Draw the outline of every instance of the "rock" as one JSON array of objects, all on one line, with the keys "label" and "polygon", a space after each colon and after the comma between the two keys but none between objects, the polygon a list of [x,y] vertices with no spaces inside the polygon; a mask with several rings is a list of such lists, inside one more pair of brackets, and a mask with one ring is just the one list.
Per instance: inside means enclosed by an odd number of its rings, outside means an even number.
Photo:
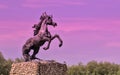
[{"label": "rock", "polygon": [[52,60],[53,61],[48,60],[50,61],[46,60],[47,61],[43,60],[45,61],[41,60],[43,61],[33,61],[25,62],[17,63],[13,63],[12,66],[10,73],[10,75],[67,75],[67,68],[66,64],[62,64],[54,61]]}]

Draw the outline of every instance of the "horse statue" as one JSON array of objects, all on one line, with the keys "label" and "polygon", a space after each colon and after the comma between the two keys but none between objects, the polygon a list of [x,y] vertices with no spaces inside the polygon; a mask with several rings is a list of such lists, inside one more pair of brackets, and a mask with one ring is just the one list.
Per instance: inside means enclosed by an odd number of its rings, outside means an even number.
[{"label": "horse statue", "polygon": [[[53,22],[52,17],[47,15],[44,15],[44,18],[42,22],[41,27],[37,35],[33,36],[34,37],[29,38],[23,46],[22,51],[23,56],[26,62],[27,61],[33,60],[36,59],[40,59],[36,57],[36,55],[39,51],[40,47],[44,45],[45,42],[49,42],[48,43],[47,47],[43,47],[44,51],[45,50],[49,49],[51,41],[56,38],[58,39],[60,43],[59,46],[60,48],[62,46],[63,42],[59,35],[55,34],[54,36],[48,37],[47,34],[46,30],[48,25],[50,25],[54,27],[57,26],[57,23]],[[29,52],[31,52],[29,51],[33,50],[33,54],[30,56]]]}]

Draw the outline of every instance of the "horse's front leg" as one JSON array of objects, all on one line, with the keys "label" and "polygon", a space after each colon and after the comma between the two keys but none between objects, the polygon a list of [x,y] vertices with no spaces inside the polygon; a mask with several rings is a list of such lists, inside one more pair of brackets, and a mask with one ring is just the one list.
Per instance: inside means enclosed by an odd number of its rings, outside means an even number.
[{"label": "horse's front leg", "polygon": [[60,35],[55,34],[57,35],[52,36],[54,37],[49,38],[50,40],[49,39],[47,47],[42,48],[45,50],[49,49],[51,42],[53,39],[58,38],[58,39],[60,42],[59,47],[61,47],[63,43],[62,39],[58,36]]},{"label": "horse's front leg", "polygon": [[47,41],[48,41],[48,43],[47,47],[43,47],[44,50],[50,49],[49,48],[51,42],[51,38],[49,37],[44,37],[44,40]]},{"label": "horse's front leg", "polygon": [[55,34],[57,35],[54,36],[56,39],[57,37],[60,42],[59,46],[60,48],[63,44],[63,42],[59,35]]}]

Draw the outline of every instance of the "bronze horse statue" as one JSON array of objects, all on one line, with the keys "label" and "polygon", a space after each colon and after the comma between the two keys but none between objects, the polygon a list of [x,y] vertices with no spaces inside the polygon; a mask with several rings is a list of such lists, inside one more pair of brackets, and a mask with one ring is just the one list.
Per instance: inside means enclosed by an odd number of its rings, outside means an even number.
[{"label": "bronze horse statue", "polygon": [[[23,46],[22,51],[23,56],[26,62],[27,61],[33,60],[36,59],[40,59],[36,57],[37,52],[38,53],[41,46],[44,45],[45,42],[48,41],[48,43],[47,47],[42,48],[45,50],[49,49],[51,41],[56,38],[58,38],[58,39],[60,42],[59,47],[61,47],[63,43],[63,42],[59,35],[55,34],[54,36],[48,37],[47,34],[46,30],[48,25],[50,25],[54,27],[57,26],[57,23],[53,22],[52,17],[47,15],[44,15],[44,20],[42,22],[41,27],[37,35],[33,36],[34,37],[29,38]],[[29,51],[33,50],[33,54],[30,56],[29,52],[31,52]]]}]

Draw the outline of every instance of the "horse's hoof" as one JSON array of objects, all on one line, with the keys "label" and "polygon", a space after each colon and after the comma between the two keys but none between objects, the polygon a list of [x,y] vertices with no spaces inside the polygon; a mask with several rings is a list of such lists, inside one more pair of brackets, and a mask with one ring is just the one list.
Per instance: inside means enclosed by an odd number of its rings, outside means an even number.
[{"label": "horse's hoof", "polygon": [[59,44],[59,47],[63,46],[62,45],[62,44],[63,43]]},{"label": "horse's hoof", "polygon": [[45,47],[42,49],[46,50],[49,48]]},{"label": "horse's hoof", "polygon": [[31,55],[30,60],[33,60],[37,58],[37,57],[32,56]]},{"label": "horse's hoof", "polygon": [[59,45],[60,48],[63,44],[63,41],[61,41]]}]

